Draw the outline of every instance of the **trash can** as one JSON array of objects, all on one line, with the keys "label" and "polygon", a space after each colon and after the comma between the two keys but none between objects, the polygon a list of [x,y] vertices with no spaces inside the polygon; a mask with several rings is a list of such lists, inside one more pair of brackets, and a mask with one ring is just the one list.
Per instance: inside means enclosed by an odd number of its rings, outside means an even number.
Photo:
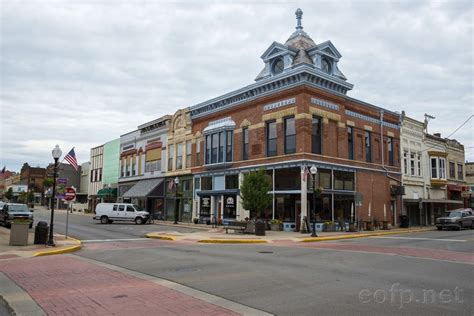
[{"label": "trash can", "polygon": [[34,244],[45,244],[47,243],[49,227],[47,222],[43,221],[39,221],[35,229]]},{"label": "trash can", "polygon": [[408,228],[409,226],[409,219],[407,215],[401,215],[400,218],[400,227],[403,228]]},{"label": "trash can", "polygon": [[258,236],[265,236],[265,233],[266,223],[263,221],[260,220],[256,222],[255,227],[255,235]]}]

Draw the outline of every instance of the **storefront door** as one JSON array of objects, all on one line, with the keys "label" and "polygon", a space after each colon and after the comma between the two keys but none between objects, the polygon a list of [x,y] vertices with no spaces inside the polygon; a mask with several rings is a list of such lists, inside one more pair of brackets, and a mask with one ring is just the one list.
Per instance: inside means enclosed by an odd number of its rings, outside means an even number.
[{"label": "storefront door", "polygon": [[296,226],[295,231],[298,232],[300,231],[301,217],[301,200],[296,200],[295,203],[295,212]]}]

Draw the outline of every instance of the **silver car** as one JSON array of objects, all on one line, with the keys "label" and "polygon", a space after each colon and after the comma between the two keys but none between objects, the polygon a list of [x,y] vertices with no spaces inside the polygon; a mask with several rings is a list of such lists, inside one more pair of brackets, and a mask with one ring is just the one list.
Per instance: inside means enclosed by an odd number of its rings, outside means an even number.
[{"label": "silver car", "polygon": [[5,203],[0,210],[0,221],[8,228],[10,228],[13,221],[17,219],[32,220],[29,225],[29,229],[33,227],[33,214],[28,208],[27,204],[11,203]]},{"label": "silver car", "polygon": [[445,217],[440,217],[436,219],[436,226],[438,230],[442,230],[444,228],[449,228],[453,229],[460,230],[464,228],[470,228],[474,229],[474,215],[472,209],[457,209],[449,211],[449,215]]}]

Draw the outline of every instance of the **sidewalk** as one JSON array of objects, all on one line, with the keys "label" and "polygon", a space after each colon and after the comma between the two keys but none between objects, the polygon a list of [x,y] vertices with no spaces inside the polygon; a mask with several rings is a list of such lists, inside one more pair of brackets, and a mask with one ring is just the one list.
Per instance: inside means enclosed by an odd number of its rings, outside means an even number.
[{"label": "sidewalk", "polygon": [[75,251],[81,248],[81,242],[73,238],[69,237],[65,240],[65,236],[54,234],[55,247],[48,247],[45,245],[34,245],[34,228],[29,230],[28,245],[26,246],[9,246],[10,234],[10,230],[0,225],[0,260],[19,258],[32,257],[71,252]]},{"label": "sidewalk", "polygon": [[[266,231],[264,236],[256,236],[253,234],[248,234],[236,233],[230,229],[228,234],[225,233],[225,228],[221,227],[215,228],[208,228],[209,229],[191,233],[167,232],[155,232],[146,234],[146,237],[167,240],[183,241],[205,243],[271,243],[284,241],[301,242],[314,242],[336,240],[355,238],[362,238],[374,236],[397,234],[414,233],[418,232],[431,231],[435,229],[434,227],[410,228],[399,228],[387,230],[364,231],[356,232],[317,232],[318,237],[311,237],[310,233],[303,234],[298,232],[274,231]],[[177,227],[189,227],[188,225],[176,224],[168,224]]]}]

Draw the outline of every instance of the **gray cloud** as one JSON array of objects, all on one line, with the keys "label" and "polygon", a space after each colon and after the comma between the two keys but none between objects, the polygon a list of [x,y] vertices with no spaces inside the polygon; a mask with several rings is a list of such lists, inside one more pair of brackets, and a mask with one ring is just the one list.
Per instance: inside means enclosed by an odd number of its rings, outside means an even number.
[{"label": "gray cloud", "polygon": [[[50,151],[57,142],[65,152],[75,145],[79,162],[88,161],[90,148],[115,138],[136,128],[140,124],[183,107],[190,106],[252,83],[262,66],[260,55],[275,40],[283,43],[295,28],[294,11],[299,6],[304,10],[303,26],[317,43],[330,39],[342,54],[341,69],[355,86],[350,96],[396,111],[406,110],[409,116],[422,120],[425,112],[438,117],[430,123],[430,131],[448,135],[473,112],[473,10],[471,1],[430,2],[426,1],[361,1],[245,2],[217,2],[96,1],[49,1],[3,1],[1,11],[0,108],[0,164],[17,171],[26,160],[33,165],[45,165],[51,161]],[[474,161],[473,121],[452,136],[465,144],[467,158]]]}]

